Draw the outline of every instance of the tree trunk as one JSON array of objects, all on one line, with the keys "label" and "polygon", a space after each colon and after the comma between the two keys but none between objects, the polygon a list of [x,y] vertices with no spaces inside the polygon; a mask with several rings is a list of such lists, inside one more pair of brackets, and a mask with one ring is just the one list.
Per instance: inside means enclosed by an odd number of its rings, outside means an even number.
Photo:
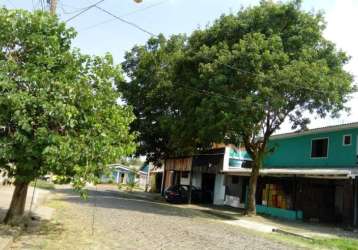
[{"label": "tree trunk", "polygon": [[259,175],[259,171],[261,167],[262,163],[261,157],[258,157],[258,159],[253,159],[254,161],[254,166],[253,164],[249,183],[249,189],[248,194],[246,214],[251,215],[255,215],[256,213],[256,194],[257,182]]},{"label": "tree trunk", "polygon": [[24,214],[26,199],[29,182],[27,182],[15,181],[15,190],[14,190],[9,210],[8,210],[6,215],[4,219],[4,224],[9,224],[17,219],[22,217]]}]

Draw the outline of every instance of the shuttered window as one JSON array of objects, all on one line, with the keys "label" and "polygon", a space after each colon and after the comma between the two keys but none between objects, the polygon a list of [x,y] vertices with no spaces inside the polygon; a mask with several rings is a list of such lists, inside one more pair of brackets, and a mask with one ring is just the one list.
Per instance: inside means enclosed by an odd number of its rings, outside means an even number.
[{"label": "shuttered window", "polygon": [[343,138],[343,144],[344,146],[348,146],[351,145],[351,135],[344,135]]},{"label": "shuttered window", "polygon": [[314,158],[324,158],[328,156],[328,138],[322,138],[318,139],[313,139],[312,142],[311,157]]}]

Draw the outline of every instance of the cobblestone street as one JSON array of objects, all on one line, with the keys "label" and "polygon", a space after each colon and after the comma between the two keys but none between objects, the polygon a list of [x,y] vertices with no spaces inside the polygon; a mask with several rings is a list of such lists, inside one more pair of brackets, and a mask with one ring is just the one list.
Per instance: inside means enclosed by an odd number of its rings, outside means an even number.
[{"label": "cobblestone street", "polygon": [[81,200],[78,195],[69,189],[61,189],[56,191],[47,205],[56,209],[53,219],[49,222],[42,222],[36,227],[31,227],[17,239],[12,249],[295,249],[286,245],[246,231],[240,227],[226,224],[221,221],[203,213],[182,207],[140,198],[113,191],[99,190],[90,192],[90,199],[86,201]]}]

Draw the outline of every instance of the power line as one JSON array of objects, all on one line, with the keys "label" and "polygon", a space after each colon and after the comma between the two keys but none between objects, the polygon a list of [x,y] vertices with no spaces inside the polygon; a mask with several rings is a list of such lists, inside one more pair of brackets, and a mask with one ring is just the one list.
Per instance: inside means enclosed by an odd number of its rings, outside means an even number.
[{"label": "power line", "polygon": [[75,15],[71,17],[65,21],[66,23],[72,20],[86,12],[91,9],[95,7],[98,7],[96,6],[104,1],[105,0],[101,0],[97,2],[86,7],[81,11]]},{"label": "power line", "polygon": [[100,7],[96,5],[94,7],[111,16],[118,20],[131,26],[151,36],[156,36],[155,34],[149,31],[134,23],[126,20],[121,17],[114,14],[107,10]]},{"label": "power line", "polygon": [[170,0],[163,0],[163,1],[152,4],[145,7],[141,8],[140,9],[129,12],[122,15],[120,16],[123,17],[124,17],[132,15],[136,13],[145,11],[161,5],[169,1]]},{"label": "power line", "polygon": [[12,6],[13,8],[17,8],[16,7],[12,2],[11,0],[6,0],[6,2]]},{"label": "power line", "polygon": [[46,2],[45,4],[44,0],[40,0],[41,8],[42,11],[45,11],[46,7]]},{"label": "power line", "polygon": [[145,29],[140,26],[121,17],[116,15],[109,11],[98,6],[98,4],[99,4],[105,0],[101,0],[97,2],[86,7],[81,11],[75,15],[65,21],[66,23],[72,20],[81,15],[89,10],[93,8],[96,8],[109,15],[120,21],[129,25],[151,36],[156,36],[155,34]]},{"label": "power line", "polygon": [[[161,5],[167,2],[168,2],[168,0],[164,0],[164,1],[159,2],[148,6],[137,10],[120,15],[121,19],[122,18],[141,12],[142,12],[147,10]],[[113,18],[111,19],[105,20],[101,22],[88,26],[80,30],[80,32],[83,31],[91,29],[107,23],[112,22],[118,19],[114,18]]]},{"label": "power line", "polygon": [[[62,1],[61,3],[61,7],[62,11],[65,15],[70,15],[75,14],[87,8],[89,6],[83,7],[76,7],[66,4],[65,5]],[[73,9],[72,11],[67,11],[65,8],[65,6],[67,6]]]},{"label": "power line", "polygon": [[[156,37],[158,36],[151,32],[132,22],[128,21],[121,17],[116,15],[109,11],[97,5],[105,0],[102,0],[98,2],[89,6],[79,13],[73,17],[66,21],[66,22],[80,15],[85,12],[94,7],[111,16],[118,20],[127,24],[151,36]],[[217,59],[216,62],[231,69],[245,74],[249,74],[255,76],[259,76],[259,74],[248,71],[234,67],[234,66],[221,62]],[[309,87],[296,86],[298,90],[299,89],[310,91],[322,94],[325,94],[330,91],[327,91],[319,90],[308,88]],[[162,1],[162,2],[155,4],[157,5],[149,6],[143,9],[147,9],[156,6],[165,2],[166,1]],[[207,57],[205,58],[211,61],[214,60],[208,57]]]}]

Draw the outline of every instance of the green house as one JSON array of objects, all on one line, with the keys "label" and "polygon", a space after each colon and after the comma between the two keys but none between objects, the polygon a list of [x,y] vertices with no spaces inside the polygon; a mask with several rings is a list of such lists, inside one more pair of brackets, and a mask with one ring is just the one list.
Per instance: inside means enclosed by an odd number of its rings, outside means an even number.
[{"label": "green house", "polygon": [[[271,137],[268,146],[270,153],[264,158],[264,166],[260,171],[260,175],[257,186],[256,196],[257,212],[277,217],[293,220],[301,220],[358,226],[358,177],[358,122],[302,131],[275,135]],[[225,171],[226,175],[227,194],[231,197],[235,196],[244,207],[246,201],[249,178],[251,169],[243,167],[234,168],[229,166]]]},{"label": "green house", "polygon": [[358,167],[357,161],[358,149],[357,139],[358,135],[358,123],[352,123],[350,124],[340,125],[321,128],[313,129],[307,131],[290,133],[272,136],[268,147],[273,148],[273,152],[266,157],[264,164],[265,168],[324,168],[331,169],[335,168],[340,169],[353,169]]}]

